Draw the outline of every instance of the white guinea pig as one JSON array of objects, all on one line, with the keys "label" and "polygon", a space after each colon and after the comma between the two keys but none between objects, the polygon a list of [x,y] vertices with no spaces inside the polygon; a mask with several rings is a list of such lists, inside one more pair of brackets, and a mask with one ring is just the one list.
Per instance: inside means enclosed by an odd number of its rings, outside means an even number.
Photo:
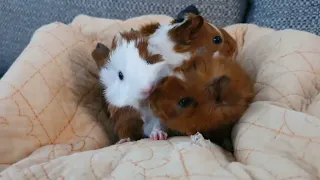
[{"label": "white guinea pig", "polygon": [[148,45],[147,39],[137,36],[127,36],[131,33],[126,34],[118,34],[113,41],[113,46],[109,52],[107,60],[100,70],[100,80],[104,88],[104,96],[108,103],[119,108],[127,106],[131,106],[138,110],[142,114],[142,118],[144,122],[144,134],[149,137],[155,139],[166,139],[166,134],[161,130],[164,130],[157,118],[153,116],[151,111],[146,103],[143,103],[148,97],[158,82],[164,77],[169,75],[172,71],[171,67],[166,61],[162,61],[161,56],[152,54],[149,53],[147,49]]}]

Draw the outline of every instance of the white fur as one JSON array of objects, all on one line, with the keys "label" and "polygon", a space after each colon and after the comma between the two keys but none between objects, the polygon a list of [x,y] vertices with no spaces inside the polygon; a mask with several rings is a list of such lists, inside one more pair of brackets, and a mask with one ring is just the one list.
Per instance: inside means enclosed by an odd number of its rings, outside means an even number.
[{"label": "white fur", "polygon": [[[128,42],[123,40],[120,35],[116,37],[117,46],[115,50],[110,53],[109,60],[101,70],[100,73],[100,81],[105,87],[104,95],[106,100],[111,104],[118,107],[131,106],[141,112],[144,123],[144,134],[149,137],[153,129],[158,127],[164,129],[158,118],[155,117],[149,107],[141,107],[140,102],[146,98],[144,94],[142,94],[142,90],[151,88],[157,81],[171,73],[171,68],[166,61],[153,64],[147,64],[146,60],[142,59],[139,54],[139,52],[135,45],[135,41]],[[118,74],[120,70],[124,76],[123,80],[120,80]],[[141,40],[137,40],[138,43]]]},{"label": "white fur", "polygon": [[[156,30],[154,34],[151,35],[149,40],[148,51],[154,54],[158,54],[162,55],[163,59],[175,67],[181,66],[182,62],[191,58],[191,54],[190,52],[180,53],[175,52],[173,48],[174,48],[175,44],[170,38],[168,33],[171,29],[184,23],[187,19],[187,14],[183,22],[171,25],[172,24],[168,24],[162,25]],[[216,29],[221,34],[220,30],[215,26],[214,25],[209,23],[212,27]],[[213,56],[220,56],[220,52],[216,52]]]},{"label": "white fur", "polygon": [[221,55],[219,51],[216,51],[213,55],[213,57],[219,57]]},{"label": "white fur", "polygon": [[164,126],[163,126],[158,118],[154,116],[150,108],[148,107],[143,107],[139,109],[142,115],[142,119],[144,120],[144,127],[143,125],[144,133],[147,137],[148,136],[152,133],[153,129],[155,128],[159,129],[164,130]]},{"label": "white fur", "polygon": [[170,75],[176,77],[181,80],[183,81],[187,80],[186,79],[183,73],[181,72],[174,72]]},{"label": "white fur", "polygon": [[[138,50],[135,46],[135,42],[130,40],[130,42],[118,40],[118,45],[116,49],[111,52],[109,62],[107,62],[100,72],[100,81],[105,87],[104,95],[107,101],[111,104],[118,107],[128,106],[132,106],[139,109],[139,101],[144,100],[142,99],[147,98],[142,94],[142,90],[149,88],[155,83],[163,76],[165,76],[163,69],[166,69],[166,62],[162,62],[154,64],[147,64],[147,62],[140,57]],[[120,70],[124,77],[122,81],[120,80],[118,74]]]},{"label": "white fur", "polygon": [[154,54],[158,54],[162,55],[163,59],[175,67],[176,67],[180,66],[183,62],[184,61],[190,59],[192,53],[188,52],[184,53],[179,53],[175,52],[173,48],[174,48],[175,44],[170,38],[168,33],[170,29],[175,28],[173,27],[178,26],[184,22],[172,25],[162,25],[157,29],[155,33],[151,35],[149,41],[148,51]]}]

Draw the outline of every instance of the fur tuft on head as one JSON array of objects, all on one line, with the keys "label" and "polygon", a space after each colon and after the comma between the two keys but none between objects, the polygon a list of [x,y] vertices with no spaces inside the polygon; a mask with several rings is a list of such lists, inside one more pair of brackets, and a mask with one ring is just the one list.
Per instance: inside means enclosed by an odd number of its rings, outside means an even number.
[{"label": "fur tuft on head", "polygon": [[165,61],[153,63],[149,62],[147,58],[159,60],[160,56],[150,56],[147,51],[147,40],[138,37],[134,39],[130,36],[117,35],[113,44],[114,48],[110,51],[108,60],[107,61],[100,71],[100,80],[105,88],[104,95],[107,101],[114,106],[118,107],[131,106],[139,109],[139,102],[147,97],[157,82],[160,79],[170,72],[170,68]]}]

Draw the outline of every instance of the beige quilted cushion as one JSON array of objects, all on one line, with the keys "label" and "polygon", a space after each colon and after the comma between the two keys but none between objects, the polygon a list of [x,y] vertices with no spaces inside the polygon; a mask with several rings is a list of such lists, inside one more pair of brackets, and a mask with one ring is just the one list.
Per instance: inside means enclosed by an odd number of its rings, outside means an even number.
[{"label": "beige quilted cushion", "polygon": [[102,102],[99,95],[96,65],[89,55],[98,40],[110,45],[111,37],[120,30],[135,28],[144,23],[154,20],[166,23],[172,18],[164,16],[144,16],[125,21],[101,19],[80,15],[69,25],[54,23],[42,27],[36,31],[30,43],[0,82],[0,162],[1,167],[6,169],[0,173],[1,179],[213,179],[320,179],[320,115],[319,111],[320,67],[320,37],[307,33],[293,30],[277,31],[246,24],[230,26],[226,28],[237,40],[239,48],[238,60],[256,81],[255,86],[257,94],[254,102],[234,129],[233,138],[236,150],[235,154],[236,162],[218,147],[201,138],[191,142],[189,137],[178,137],[165,141],[153,142],[147,139],[140,141],[106,147],[110,142],[97,120],[105,118]]}]

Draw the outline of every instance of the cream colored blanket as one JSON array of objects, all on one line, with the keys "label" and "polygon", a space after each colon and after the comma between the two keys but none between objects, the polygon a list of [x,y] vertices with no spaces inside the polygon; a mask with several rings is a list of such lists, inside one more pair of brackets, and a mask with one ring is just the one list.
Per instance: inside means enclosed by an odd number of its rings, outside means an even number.
[{"label": "cream colored blanket", "polygon": [[56,22],[42,27],[36,31],[28,45],[0,82],[0,162],[1,168],[0,179],[74,179],[78,180],[93,179],[202,179],[257,179],[261,180],[282,179],[320,179],[320,171],[320,37],[308,33],[292,30],[277,31],[246,24],[233,25],[225,29],[237,40],[239,48],[238,60],[255,80],[255,89],[257,94],[253,103],[234,129],[233,138],[235,149],[235,160],[218,147],[199,136],[195,137],[177,137],[164,141],[153,142],[147,139],[134,142],[110,146],[110,140],[97,120],[106,118],[97,80],[97,67],[90,55],[98,41],[110,45],[112,36],[118,31],[138,27],[142,24],[152,21],[169,22],[172,18],[165,16],[144,16],[123,21],[103,19],[80,15],[69,25]]}]

